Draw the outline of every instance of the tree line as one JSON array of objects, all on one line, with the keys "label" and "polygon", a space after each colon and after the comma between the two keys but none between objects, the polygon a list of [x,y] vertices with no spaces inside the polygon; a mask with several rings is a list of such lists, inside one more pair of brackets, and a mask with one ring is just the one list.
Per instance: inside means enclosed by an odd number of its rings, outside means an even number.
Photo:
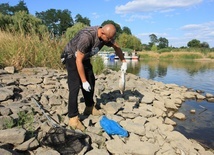
[{"label": "tree line", "polygon": [[[51,39],[55,38],[59,38],[65,35],[69,40],[81,29],[87,26],[91,26],[91,22],[89,18],[83,17],[78,13],[73,20],[71,15],[71,11],[67,10],[68,9],[63,10],[49,9],[45,11],[40,12],[36,12],[34,16],[30,14],[25,2],[22,0],[20,0],[18,4],[14,6],[11,6],[7,3],[0,3],[0,27],[1,31],[6,31],[12,33],[18,32],[24,34],[31,34],[33,33],[38,35],[42,38],[43,34],[49,33]],[[151,41],[147,44],[142,44],[139,38],[135,37],[132,33],[130,28],[126,26],[122,27],[118,24],[112,20],[107,20],[100,24],[102,26],[109,23],[114,24],[117,30],[116,38],[117,42],[122,46],[120,47],[138,51],[147,50],[152,50],[154,51],[160,49],[169,48],[169,42],[167,38],[161,37],[159,38],[154,34],[149,35]],[[205,42],[201,43],[198,39],[193,39],[187,43],[187,47],[197,47],[209,48],[209,44]]]}]

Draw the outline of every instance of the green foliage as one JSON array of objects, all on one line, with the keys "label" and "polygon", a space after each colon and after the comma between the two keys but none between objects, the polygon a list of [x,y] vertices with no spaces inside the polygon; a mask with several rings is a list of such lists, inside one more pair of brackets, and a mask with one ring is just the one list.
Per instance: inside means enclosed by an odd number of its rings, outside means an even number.
[{"label": "green foliage", "polygon": [[19,32],[17,33],[25,34],[25,35],[30,33],[32,34],[36,33],[40,35],[45,34],[43,33],[47,32],[47,28],[43,25],[41,20],[31,15],[30,15],[23,11],[18,11],[20,12],[16,12],[15,15],[11,16],[7,15],[2,15],[0,12],[0,24],[1,30],[14,33]]},{"label": "green foliage", "polygon": [[21,11],[16,13],[14,14],[16,15],[12,16],[13,22],[13,28],[12,26],[13,31],[18,32],[20,32],[22,34],[27,34],[31,33],[32,34],[36,33],[41,34],[45,32],[47,30],[44,27],[44,25],[42,25],[42,21],[39,19],[33,16],[26,13],[27,12],[21,12]]},{"label": "green foliage", "polygon": [[156,52],[157,51],[157,47],[154,43],[151,48],[151,52],[152,51]]},{"label": "green foliage", "polygon": [[174,58],[174,54],[172,53],[165,53],[164,55],[160,55],[159,58],[162,59],[167,59],[172,60]]},{"label": "green foliage", "polygon": [[123,34],[120,34],[117,40],[117,41],[120,46],[120,47],[124,48],[128,46],[130,46],[130,44],[131,36],[125,33],[121,33]]},{"label": "green foliage", "polygon": [[162,37],[161,36],[158,40],[158,44],[159,42],[158,47],[159,49],[166,48],[168,47],[168,43],[169,43],[167,39]]},{"label": "green foliage", "polygon": [[209,44],[207,42],[203,42],[200,44],[201,48],[209,48]]},{"label": "green foliage", "polygon": [[36,12],[36,17],[42,20],[42,21],[48,28],[49,32],[53,33],[55,37],[56,36],[61,36],[67,29],[69,27],[73,26],[73,20],[71,16],[71,12],[70,11],[66,9],[62,11],[63,10],[50,9],[49,10],[40,12]]},{"label": "green foliage", "polygon": [[18,118],[17,123],[18,127],[22,127],[30,131],[33,131],[33,125],[32,125],[34,121],[34,114],[33,112],[27,113],[24,111],[20,111],[18,114]]},{"label": "green foliage", "polygon": [[12,118],[5,118],[3,121],[3,125],[4,129],[8,129],[14,127],[15,125],[15,123]]},{"label": "green foliage", "polygon": [[67,29],[66,33],[65,33],[67,41],[68,40],[69,40],[73,38],[79,31],[88,26],[82,23],[75,23],[74,26],[71,27]]},{"label": "green foliage", "polygon": [[163,49],[159,49],[158,52],[158,53],[171,52],[172,50],[172,48],[161,48]]},{"label": "green foliage", "polygon": [[90,20],[86,17],[83,18],[80,14],[77,14],[75,17],[75,22],[78,23],[83,23],[85,25],[90,26]]},{"label": "green foliage", "polygon": [[92,56],[91,62],[93,66],[93,70],[96,75],[97,75],[101,74],[105,67],[104,64],[103,58],[99,56],[94,56],[93,58]]},{"label": "green foliage", "polygon": [[193,48],[199,48],[200,46],[200,41],[196,39],[192,39],[194,40],[189,41],[187,44],[188,47]]},{"label": "green foliage", "polygon": [[124,34],[125,33],[129,35],[132,35],[130,28],[129,28],[125,26],[124,26],[122,30]]},{"label": "green foliage", "polygon": [[127,33],[124,33],[120,34],[117,40],[116,40],[122,49],[123,48],[127,48],[138,51],[142,50],[142,45],[140,40],[134,36],[126,34]]},{"label": "green foliage", "polygon": [[0,29],[4,31],[5,31],[9,30],[11,26],[9,26],[13,24],[13,21],[10,15],[3,15],[1,12],[0,15]]},{"label": "green foliage", "polygon": [[151,44],[155,44],[158,43],[158,39],[156,35],[154,34],[150,34],[149,36],[150,38]]},{"label": "green foliage", "polygon": [[114,49],[112,47],[104,46],[103,47],[101,50],[102,51],[114,51]]},{"label": "green foliage", "polygon": [[26,5],[23,0],[20,0],[18,4],[14,6],[10,6],[8,3],[4,3],[0,4],[0,13],[2,13],[4,15],[13,15],[17,12],[22,11],[27,12],[25,13],[29,14],[29,11]]}]

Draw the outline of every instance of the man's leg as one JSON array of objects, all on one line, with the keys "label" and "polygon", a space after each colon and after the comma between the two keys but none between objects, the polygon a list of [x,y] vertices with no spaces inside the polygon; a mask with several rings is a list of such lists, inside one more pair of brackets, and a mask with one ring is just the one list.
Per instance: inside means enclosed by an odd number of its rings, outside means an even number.
[{"label": "man's leg", "polygon": [[80,80],[76,65],[75,60],[74,58],[69,58],[71,59],[66,60],[66,64],[68,75],[68,85],[69,91],[68,108],[68,117],[70,118],[69,123],[70,126],[75,129],[79,129],[83,131],[85,128],[79,120],[78,115],[79,114],[78,109],[78,104],[77,100],[80,87]]},{"label": "man's leg", "polygon": [[82,87],[81,85],[81,87],[85,102],[86,107],[84,111],[84,114],[88,115],[92,114],[93,115],[101,115],[101,114],[94,106],[95,103],[93,98],[94,96],[95,81],[95,77],[93,71],[92,64],[91,66],[90,60],[88,60],[84,62],[84,66],[86,78],[89,83],[91,87],[91,88],[90,92],[85,91]]}]

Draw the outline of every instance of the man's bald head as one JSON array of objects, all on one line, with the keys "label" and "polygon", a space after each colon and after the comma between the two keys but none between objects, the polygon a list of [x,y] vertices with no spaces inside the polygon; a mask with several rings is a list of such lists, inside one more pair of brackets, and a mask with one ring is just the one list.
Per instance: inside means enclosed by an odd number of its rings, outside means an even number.
[{"label": "man's bald head", "polygon": [[114,25],[112,24],[107,24],[102,27],[102,28],[105,34],[108,35],[109,38],[113,38],[114,37],[116,33],[116,29]]}]

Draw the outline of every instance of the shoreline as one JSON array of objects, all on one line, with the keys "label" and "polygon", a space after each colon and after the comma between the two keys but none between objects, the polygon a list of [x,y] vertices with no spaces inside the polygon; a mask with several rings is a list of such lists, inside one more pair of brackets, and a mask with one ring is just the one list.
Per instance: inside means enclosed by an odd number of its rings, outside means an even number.
[{"label": "shoreline", "polygon": [[[118,82],[120,73],[112,70],[107,70],[102,74],[97,76],[95,91],[95,98],[96,104],[107,117],[116,121],[125,129],[129,132],[129,137],[123,138],[117,135],[109,136],[105,132],[101,127],[99,123],[101,116],[87,116],[82,115],[85,106],[81,91],[78,96],[79,110],[81,115],[81,119],[87,128],[86,134],[90,136],[92,143],[92,149],[86,151],[92,154],[96,152],[107,154],[110,152],[113,154],[140,154],[145,151],[149,154],[177,153],[195,153],[211,155],[214,151],[212,149],[208,150],[195,141],[187,138],[180,133],[174,130],[175,123],[171,118],[183,120],[187,116],[177,112],[185,100],[194,98],[205,99],[206,97],[196,92],[190,92],[187,88],[179,86],[175,84],[166,84],[141,78],[132,74],[126,74],[126,89],[122,95],[118,87]],[[13,119],[17,118],[17,112],[21,110],[30,111],[32,107],[36,113],[34,114],[36,119],[32,126],[38,129],[38,135],[46,135],[48,130],[44,130],[44,126],[50,129],[50,125],[43,123],[48,122],[41,115],[41,111],[29,98],[34,97],[39,100],[50,113],[52,117],[56,119],[57,123],[66,128],[68,120],[67,115],[67,103],[68,97],[67,76],[65,71],[55,70],[42,67],[36,68],[26,68],[17,73],[10,73],[5,70],[0,70],[1,89],[2,95],[0,96],[1,116],[9,119],[8,116]],[[27,138],[23,135],[24,139],[17,144],[17,138],[9,142],[19,151],[35,153],[43,147],[38,143],[43,137],[38,138],[32,137],[37,143],[31,149],[23,146],[24,142],[30,145],[30,141],[26,141]],[[0,133],[1,141],[8,142],[9,137],[2,138],[1,131],[6,132],[8,129],[1,128]],[[52,147],[48,149],[55,151]]]}]

